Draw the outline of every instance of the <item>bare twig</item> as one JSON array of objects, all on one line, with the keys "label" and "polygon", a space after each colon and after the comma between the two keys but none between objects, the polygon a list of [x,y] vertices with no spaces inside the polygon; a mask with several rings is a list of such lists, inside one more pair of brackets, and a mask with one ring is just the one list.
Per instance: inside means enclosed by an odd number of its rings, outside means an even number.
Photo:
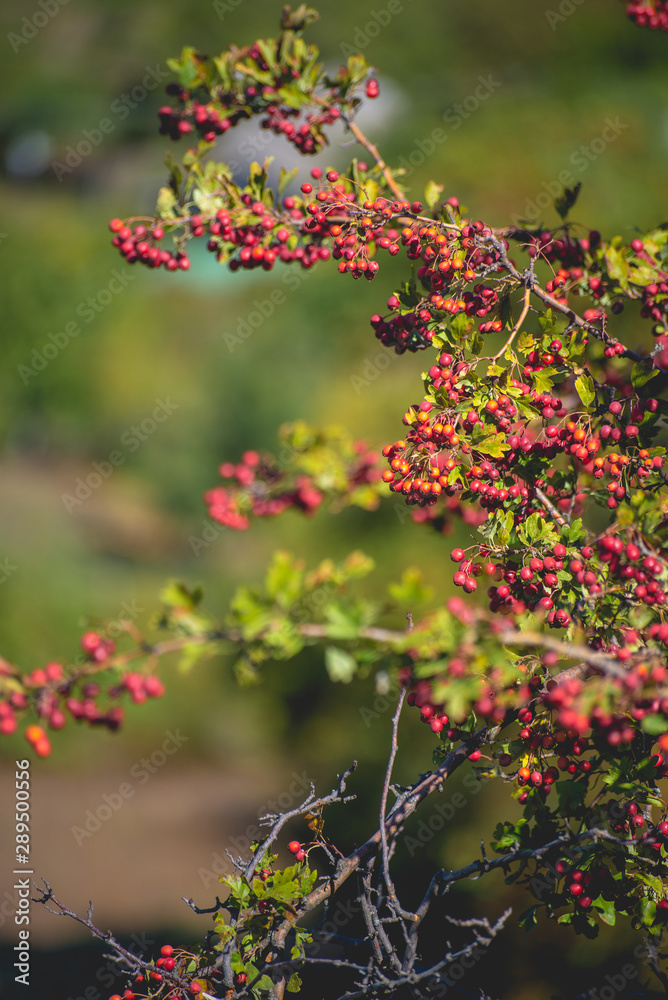
[{"label": "bare twig", "polygon": [[371,142],[364,134],[356,123],[348,116],[342,115],[341,117],[346,127],[360,144],[370,153],[383,175],[388,186],[398,201],[403,200],[405,196],[403,191],[397,184],[390,169],[383,159],[376,145]]}]

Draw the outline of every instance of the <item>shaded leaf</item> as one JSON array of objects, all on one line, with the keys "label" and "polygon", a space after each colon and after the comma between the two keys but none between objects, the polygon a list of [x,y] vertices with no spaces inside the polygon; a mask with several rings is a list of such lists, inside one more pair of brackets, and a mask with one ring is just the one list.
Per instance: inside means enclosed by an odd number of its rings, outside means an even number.
[{"label": "shaded leaf", "polygon": [[338,647],[328,646],[325,650],[325,659],[327,671],[331,680],[335,682],[349,683],[353,678],[357,670],[357,664],[354,658],[346,651]]}]

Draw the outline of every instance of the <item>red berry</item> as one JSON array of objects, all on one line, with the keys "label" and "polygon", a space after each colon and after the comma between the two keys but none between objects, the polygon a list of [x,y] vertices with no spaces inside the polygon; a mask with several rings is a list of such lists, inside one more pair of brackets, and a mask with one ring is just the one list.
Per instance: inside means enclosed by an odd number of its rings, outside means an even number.
[{"label": "red berry", "polygon": [[288,845],[288,849],[290,853],[297,854],[301,850],[302,846],[299,841],[293,840]]},{"label": "red berry", "polygon": [[82,637],[80,643],[83,651],[89,654],[93,654],[97,648],[101,645],[103,640],[101,638],[96,632],[88,631]]}]

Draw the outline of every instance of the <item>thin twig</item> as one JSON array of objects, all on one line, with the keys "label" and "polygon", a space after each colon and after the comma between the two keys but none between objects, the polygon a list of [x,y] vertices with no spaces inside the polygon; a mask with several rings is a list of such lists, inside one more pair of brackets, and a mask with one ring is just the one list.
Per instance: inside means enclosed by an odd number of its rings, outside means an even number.
[{"label": "thin twig", "polygon": [[370,153],[383,175],[388,186],[398,201],[404,200],[404,193],[397,184],[390,169],[383,159],[378,149],[364,134],[353,120],[347,116],[342,115],[341,118],[345,125],[359,143]]},{"label": "thin twig", "polygon": [[389,869],[389,862],[386,825],[387,799],[395,760],[398,748],[398,725],[406,694],[406,686],[404,685],[401,690],[392,722],[392,732],[391,749],[382,790],[379,823],[381,838],[382,871],[390,905],[396,910],[398,906],[396,891]]},{"label": "thin twig", "polygon": [[523,300],[523,307],[517,322],[515,324],[507,341],[501,349],[491,360],[493,362],[497,361],[511,346],[527,315],[530,307],[531,289],[531,284],[527,283],[524,293]]}]

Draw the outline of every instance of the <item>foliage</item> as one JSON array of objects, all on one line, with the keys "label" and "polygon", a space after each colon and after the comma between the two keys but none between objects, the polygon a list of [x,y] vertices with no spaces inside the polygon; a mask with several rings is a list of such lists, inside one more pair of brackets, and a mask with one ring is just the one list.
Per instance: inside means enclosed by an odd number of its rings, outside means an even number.
[{"label": "foliage", "polygon": [[[27,716],[26,738],[40,757],[51,752],[48,734],[74,719],[115,729],[123,722],[123,698],[139,703],[165,690],[156,673],[160,657],[178,652],[186,669],[214,651],[232,655],[241,682],[257,682],[264,664],[296,658],[306,645],[320,645],[331,680],[347,683],[373,672],[396,678],[399,693],[376,833],[346,856],[324,836],[324,808],[349,802],[346,771],[328,797],[309,796],[291,812],[266,817],[267,834],[223,881],[227,895],[212,906],[213,928],[196,954],[165,947],[155,963],[131,957],[88,919],[77,918],[109,943],[134,978],[125,996],[279,997],[300,990],[303,969],[335,966],[349,973],[348,997],[400,995],[402,987],[429,997],[452,985],[447,966],[500,934],[509,914],[478,921],[469,943],[426,967],[419,963],[419,935],[436,899],[458,880],[500,868],[536,900],[519,919],[528,931],[546,916],[590,938],[622,915],[648,936],[652,972],[668,986],[659,948],[668,913],[668,808],[659,783],[668,777],[667,621],[668,545],[664,470],[668,307],[668,224],[658,225],[626,242],[568,220],[580,188],[563,191],[554,204],[563,222],[554,230],[535,223],[495,228],[475,218],[439,184],[429,183],[423,202],[407,200],[400,171],[390,168],[354,120],[361,98],[378,96],[378,83],[362,56],[354,55],[330,78],[301,35],[317,14],[305,5],[283,11],[279,35],[210,59],[189,48],[169,64],[178,80],[166,88],[174,103],[160,109],[160,131],[172,139],[197,138],[178,163],[171,156],[154,217],[111,220],[112,242],[127,262],[188,271],[190,241],[203,238],[218,261],[234,271],[283,265],[306,269],[333,258],[343,280],[375,277],[385,254],[407,258],[406,278],[369,322],[377,339],[397,354],[427,351],[423,384],[403,411],[404,436],[375,452],[337,428],[285,427],[277,457],[246,451],[240,463],[220,465],[225,483],[204,495],[211,518],[233,530],[247,530],[253,517],[276,516],[291,507],[310,515],[328,500],[335,511],[350,503],[370,510],[393,496],[435,535],[460,516],[473,532],[470,546],[451,550],[455,584],[471,595],[486,576],[488,607],[457,598],[422,612],[432,595],[415,569],[390,586],[382,606],[358,593],[356,582],[374,568],[362,553],[309,570],[289,553],[277,553],[260,587],[239,587],[222,622],[203,609],[201,593],[175,581],[166,587],[154,638],[128,622],[119,647],[100,630],[83,635],[84,662],[68,669],[55,662],[26,675],[4,660],[0,665],[0,731],[11,734]],[[416,911],[405,910],[395,891],[390,863],[408,817],[468,759],[479,782],[501,781],[525,808],[520,822],[499,821],[490,841],[493,852],[457,871],[436,871]],[[328,127],[339,121],[363,147],[369,162],[354,159],[345,173],[315,167],[296,195],[285,193],[293,177],[284,173],[275,192],[268,184],[267,164],[253,164],[244,186],[213,156],[216,136],[253,117],[308,155],[324,148]],[[433,772],[403,789],[391,783],[403,704],[416,707],[435,740]],[[312,915],[355,875],[362,932],[341,943],[338,957],[320,957],[324,940]],[[287,844],[295,863],[283,868],[270,850],[288,822],[302,816],[314,839]],[[615,336],[615,317],[628,307],[649,327],[657,345],[648,351],[641,331],[629,346]],[[41,900],[72,916],[46,885]],[[630,11],[638,24],[650,23],[654,15]],[[402,613],[408,625],[390,627]]]}]

